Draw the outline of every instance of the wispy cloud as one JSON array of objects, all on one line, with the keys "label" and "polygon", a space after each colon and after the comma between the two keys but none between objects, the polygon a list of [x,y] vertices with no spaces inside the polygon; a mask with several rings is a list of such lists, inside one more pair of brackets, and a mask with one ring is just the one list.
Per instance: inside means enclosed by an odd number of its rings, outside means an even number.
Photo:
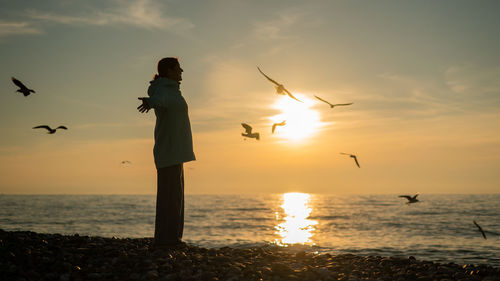
[{"label": "wispy cloud", "polygon": [[301,7],[291,7],[280,10],[267,15],[263,18],[254,20],[251,24],[249,32],[233,45],[233,49],[251,48],[259,50],[260,55],[266,57],[273,56],[287,49],[291,48],[300,41],[301,35],[299,31],[306,29],[317,27],[319,21],[311,19],[311,13]]},{"label": "wispy cloud", "polygon": [[449,90],[443,86],[441,81],[430,80],[423,77],[414,76],[397,73],[382,73],[377,76],[380,80],[364,85],[351,85],[353,94],[351,95],[355,101],[355,108],[358,108],[361,116],[369,116],[370,119],[384,120],[388,119],[400,120],[433,119],[443,115],[464,113],[458,100],[450,96]]},{"label": "wispy cloud", "polygon": [[500,66],[492,67],[488,68],[469,65],[465,66],[450,66],[445,72],[445,83],[454,93],[468,95],[476,96],[491,94],[500,94],[500,81],[498,78],[500,75]]},{"label": "wispy cloud", "polygon": [[186,18],[170,16],[166,15],[163,11],[163,7],[154,1],[148,0],[140,0],[138,1],[119,1],[118,4],[106,11],[97,8],[93,9],[86,13],[77,15],[45,12],[34,10],[28,10],[26,14],[30,19],[66,25],[92,25],[96,26],[117,25],[129,25],[147,29],[153,29],[179,31],[184,31],[193,28],[194,24]]},{"label": "wispy cloud", "polygon": [[[371,104],[379,104],[378,108],[393,112],[402,111],[403,116],[436,117],[443,115],[449,115],[484,112],[492,110],[497,111],[500,100],[500,83],[498,79],[500,75],[500,66],[492,66],[488,67],[472,65],[449,66],[444,72],[435,72],[436,79],[430,79],[426,77],[414,77],[406,75],[391,73],[384,73],[377,76],[388,82],[372,96],[366,97],[365,101]],[[382,105],[387,103],[387,109]]]},{"label": "wispy cloud", "polygon": [[258,39],[262,39],[266,40],[273,39],[279,40],[280,39],[296,38],[297,37],[294,32],[288,32],[291,31],[295,31],[294,27],[298,26],[299,24],[303,27],[310,24],[303,20],[308,17],[308,13],[302,9],[293,7],[288,9],[277,12],[272,19],[265,20],[259,21],[254,22],[253,27],[254,25],[253,33],[254,37]]},{"label": "wispy cloud", "polygon": [[[267,119],[264,116],[271,114],[274,110],[268,106],[274,97],[273,95],[274,91],[273,87],[267,83],[255,84],[255,80],[261,81],[258,72],[254,65],[249,65],[243,61],[231,59],[225,60],[219,57],[212,57],[208,59],[207,64],[210,70],[203,81],[204,95],[198,99],[197,103],[191,103],[193,111],[190,111],[194,125],[205,130],[217,130],[226,129],[232,126],[239,126],[239,123],[246,120],[246,122],[263,122]],[[263,88],[267,89],[267,92],[259,90]],[[195,106],[199,103],[202,106]]]},{"label": "wispy cloud", "polygon": [[0,37],[8,36],[12,35],[29,34],[40,34],[44,32],[39,28],[32,25],[31,23],[23,21],[19,22],[11,21],[4,21],[0,20]]},{"label": "wispy cloud", "polygon": [[281,19],[264,22],[258,22],[254,24],[254,28],[253,32],[256,38],[261,39],[284,39],[290,37],[290,35],[285,35],[281,32],[285,27],[290,26],[296,21],[296,18],[291,18],[282,16]]}]

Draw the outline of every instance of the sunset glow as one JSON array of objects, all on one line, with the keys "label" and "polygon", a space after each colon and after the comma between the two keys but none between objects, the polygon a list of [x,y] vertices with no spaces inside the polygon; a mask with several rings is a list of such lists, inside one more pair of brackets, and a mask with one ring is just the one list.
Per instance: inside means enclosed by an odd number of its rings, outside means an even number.
[{"label": "sunset glow", "polygon": [[301,103],[286,96],[280,97],[271,107],[282,111],[276,115],[270,117],[271,121],[275,124],[286,120],[286,125],[282,126],[276,128],[275,135],[284,139],[296,142],[302,141],[315,135],[320,127],[321,125],[319,112],[311,108],[314,103],[304,95],[300,94],[296,94],[297,98],[304,102]]},{"label": "sunset glow", "polygon": [[[180,90],[187,104],[196,160],[185,164],[186,193],[202,194],[241,193],[284,193],[292,191],[335,194],[466,193],[499,193],[500,168],[500,36],[498,32],[500,2],[496,1],[339,1],[267,1],[257,4],[252,1],[110,1],[28,1],[4,1],[0,13],[0,131],[0,194],[156,194],[156,169],[153,157],[155,112],[138,113],[139,97],[147,96],[151,79],[157,72],[157,62],[164,57],[178,57],[183,70]],[[36,92],[24,97],[10,78],[14,77]],[[69,128],[51,135],[31,128],[40,125]],[[249,124],[260,138],[246,138],[241,123]],[[275,91],[280,84],[302,103]],[[351,158],[339,152],[356,153],[361,165],[359,169]]]}]

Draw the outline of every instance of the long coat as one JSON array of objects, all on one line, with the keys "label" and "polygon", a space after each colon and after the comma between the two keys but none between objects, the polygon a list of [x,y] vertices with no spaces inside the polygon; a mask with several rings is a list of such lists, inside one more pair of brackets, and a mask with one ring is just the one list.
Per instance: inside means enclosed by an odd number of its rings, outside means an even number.
[{"label": "long coat", "polygon": [[150,82],[148,91],[149,98],[147,102],[154,110],[156,117],[156,122],[154,134],[155,142],[153,150],[155,164],[157,169],[195,160],[190,122],[188,114],[188,106],[179,88],[179,83],[168,78],[160,77]]}]

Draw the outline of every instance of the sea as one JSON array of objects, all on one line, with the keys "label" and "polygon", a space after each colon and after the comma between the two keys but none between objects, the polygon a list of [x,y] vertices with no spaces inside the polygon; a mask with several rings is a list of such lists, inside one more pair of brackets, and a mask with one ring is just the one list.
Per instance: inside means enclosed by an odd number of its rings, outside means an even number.
[{"label": "sea", "polygon": [[[349,253],[364,256],[414,257],[418,259],[445,263],[452,262],[460,264],[485,264],[500,268],[500,194],[484,195],[458,195],[420,194],[417,203],[407,204],[405,199],[393,194],[381,195],[334,195],[299,193],[278,194],[212,195],[185,195],[185,218],[184,239],[187,243],[210,248],[268,246],[320,253],[341,254]],[[134,238],[152,237],[154,232],[156,195],[0,195],[0,229],[8,231],[31,231],[42,233],[74,234],[105,237]],[[485,240],[473,220],[481,226],[487,238]]]}]

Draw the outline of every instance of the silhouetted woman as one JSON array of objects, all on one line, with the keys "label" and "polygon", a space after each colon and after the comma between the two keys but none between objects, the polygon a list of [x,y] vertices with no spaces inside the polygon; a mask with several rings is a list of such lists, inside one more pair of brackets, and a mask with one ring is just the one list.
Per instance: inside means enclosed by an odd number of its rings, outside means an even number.
[{"label": "silhouetted woman", "polygon": [[148,91],[149,98],[139,98],[143,102],[137,109],[142,113],[147,112],[153,107],[156,117],[156,123],[154,133],[155,142],[153,151],[155,164],[157,169],[157,197],[154,242],[156,246],[174,246],[182,243],[184,220],[184,180],[183,163],[195,160],[193,149],[192,136],[187,104],[179,88],[183,71],[177,58],[168,57],[160,60],[157,66],[158,73],[150,83]]}]

